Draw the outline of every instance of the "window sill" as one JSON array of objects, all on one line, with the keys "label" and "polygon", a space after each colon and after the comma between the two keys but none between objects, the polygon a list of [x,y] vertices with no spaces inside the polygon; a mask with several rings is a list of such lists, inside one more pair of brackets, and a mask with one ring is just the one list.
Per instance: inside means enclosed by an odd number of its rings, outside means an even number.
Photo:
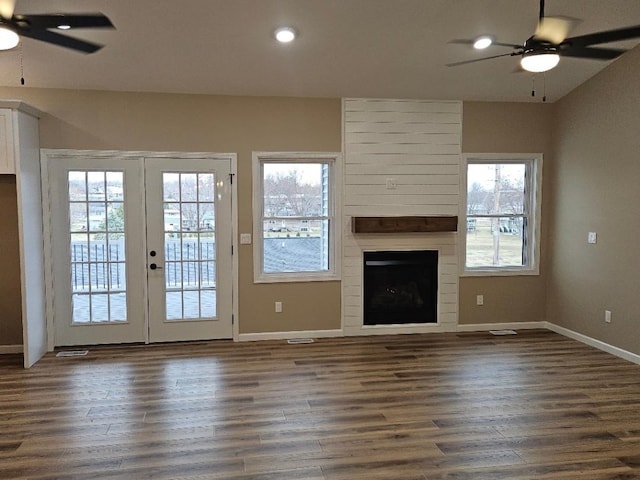
[{"label": "window sill", "polygon": [[274,274],[262,275],[254,277],[254,284],[269,283],[300,283],[309,282],[332,281],[337,281],[341,280],[340,276],[334,273],[321,274],[309,273],[289,273],[285,274]]},{"label": "window sill", "polygon": [[459,277],[491,277],[514,276],[536,276],[540,274],[538,268],[530,269],[507,269],[503,268],[499,269],[488,269],[463,270]]}]

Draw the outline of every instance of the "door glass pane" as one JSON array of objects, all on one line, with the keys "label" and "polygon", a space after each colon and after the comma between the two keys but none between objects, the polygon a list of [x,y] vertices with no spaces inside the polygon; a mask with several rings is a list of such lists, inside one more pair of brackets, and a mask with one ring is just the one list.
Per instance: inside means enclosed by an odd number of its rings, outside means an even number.
[{"label": "door glass pane", "polygon": [[215,176],[210,173],[163,173],[163,180],[165,255],[166,320],[190,320],[216,317],[215,213]]},{"label": "door glass pane", "polygon": [[89,223],[89,230],[93,232],[106,232],[106,202],[95,202],[93,201],[88,203]]},{"label": "door glass pane", "polygon": [[73,202],[73,201],[69,203],[69,209],[70,231],[73,232],[86,232],[88,229],[88,223],[87,206],[85,202]]},{"label": "door glass pane", "polygon": [[71,255],[72,324],[119,323],[127,321],[126,301],[124,199],[124,177],[122,171],[69,171],[68,179],[70,251]]}]

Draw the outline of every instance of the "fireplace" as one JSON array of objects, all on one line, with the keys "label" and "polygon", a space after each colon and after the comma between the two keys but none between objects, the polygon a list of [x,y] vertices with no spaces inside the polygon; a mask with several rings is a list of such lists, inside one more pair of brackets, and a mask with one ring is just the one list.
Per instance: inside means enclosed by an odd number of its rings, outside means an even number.
[{"label": "fireplace", "polygon": [[386,251],[364,252],[363,317],[363,325],[412,324],[437,323],[438,287],[438,250],[415,250],[413,251]]}]

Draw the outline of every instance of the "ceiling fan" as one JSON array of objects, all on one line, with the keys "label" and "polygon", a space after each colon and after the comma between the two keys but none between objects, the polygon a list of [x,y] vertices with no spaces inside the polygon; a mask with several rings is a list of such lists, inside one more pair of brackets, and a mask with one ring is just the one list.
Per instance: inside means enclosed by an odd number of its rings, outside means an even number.
[{"label": "ceiling fan", "polygon": [[20,36],[30,38],[85,53],[92,53],[100,49],[102,45],[63,35],[53,30],[64,31],[75,28],[115,28],[109,19],[101,13],[87,14],[58,14],[42,15],[14,14],[15,0],[0,0],[0,50],[8,50],[18,45]]},{"label": "ceiling fan", "polygon": [[576,20],[564,17],[544,16],[545,0],[540,0],[539,22],[535,33],[521,45],[495,42],[487,35],[474,40],[461,39],[450,42],[459,44],[472,45],[477,49],[482,49],[493,45],[512,48],[512,52],[452,63],[446,65],[452,67],[507,56],[521,56],[520,65],[524,70],[535,73],[545,72],[555,67],[559,62],[561,56],[601,60],[609,60],[614,59],[626,51],[625,49],[593,47],[597,45],[636,38],[640,38],[640,25],[617,29],[604,31],[573,37],[567,37],[570,30]]}]

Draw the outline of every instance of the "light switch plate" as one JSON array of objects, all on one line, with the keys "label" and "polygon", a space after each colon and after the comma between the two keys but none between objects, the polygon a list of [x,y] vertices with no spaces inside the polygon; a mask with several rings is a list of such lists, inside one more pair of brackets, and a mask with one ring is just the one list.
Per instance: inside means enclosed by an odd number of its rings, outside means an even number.
[{"label": "light switch plate", "polygon": [[596,244],[597,242],[597,233],[595,232],[589,232],[588,235],[588,243],[592,244]]},{"label": "light switch plate", "polygon": [[250,233],[241,233],[240,236],[240,244],[251,244],[252,242],[252,237]]}]

